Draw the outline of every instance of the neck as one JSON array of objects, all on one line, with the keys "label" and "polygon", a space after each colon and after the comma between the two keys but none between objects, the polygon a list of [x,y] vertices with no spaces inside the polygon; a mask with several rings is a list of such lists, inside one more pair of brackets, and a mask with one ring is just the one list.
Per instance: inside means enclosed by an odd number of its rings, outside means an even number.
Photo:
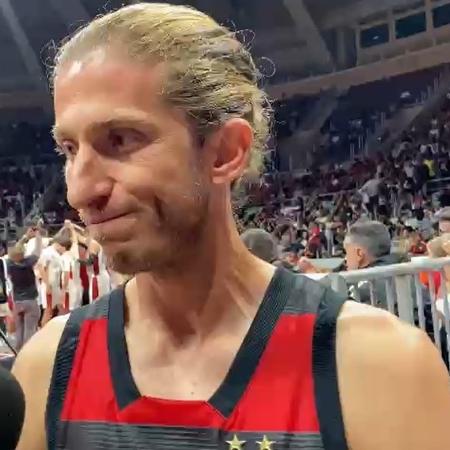
[{"label": "neck", "polygon": [[126,291],[128,314],[128,326],[133,326],[133,322],[151,324],[152,328],[172,335],[175,340],[183,340],[189,337],[204,337],[224,327],[229,331],[239,321],[239,317],[253,318],[262,299],[274,272],[274,267],[252,256],[242,243],[233,219],[230,206],[223,218],[206,226],[204,237],[195,248],[195,256],[188,260],[182,262],[182,266],[178,272],[171,271],[163,274],[157,273],[140,273],[128,285]]}]

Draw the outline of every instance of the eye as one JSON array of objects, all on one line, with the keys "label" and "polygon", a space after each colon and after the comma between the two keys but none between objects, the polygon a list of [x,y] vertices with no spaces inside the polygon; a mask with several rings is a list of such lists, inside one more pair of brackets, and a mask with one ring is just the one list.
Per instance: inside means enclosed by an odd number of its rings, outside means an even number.
[{"label": "eye", "polygon": [[123,128],[125,129],[115,129],[110,131],[108,135],[109,146],[114,150],[119,151],[129,151],[134,149],[142,144],[145,140],[145,136],[140,132],[136,130]]},{"label": "eye", "polygon": [[56,151],[57,153],[62,155],[68,158],[72,157],[76,154],[77,148],[75,144],[71,141],[65,140],[60,143],[57,144]]}]

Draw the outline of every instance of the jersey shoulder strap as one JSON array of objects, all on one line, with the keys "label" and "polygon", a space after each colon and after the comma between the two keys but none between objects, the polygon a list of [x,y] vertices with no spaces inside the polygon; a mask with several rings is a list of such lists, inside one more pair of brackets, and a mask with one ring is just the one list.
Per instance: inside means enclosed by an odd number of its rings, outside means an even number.
[{"label": "jersey shoulder strap", "polygon": [[[336,357],[336,335],[338,316],[349,297],[332,289],[331,286],[339,287],[339,280],[333,275],[325,277],[318,281],[313,280],[303,275],[289,274],[289,278],[293,279],[284,312],[286,314],[295,315],[310,314],[315,315],[312,344],[314,391],[317,412],[323,444],[326,450],[348,450],[347,445],[340,398],[339,393]],[[343,293],[347,289],[340,289]]]},{"label": "jersey shoulder strap", "polygon": [[72,368],[75,355],[78,344],[80,331],[83,323],[87,320],[100,318],[108,315],[109,304],[111,296],[120,294],[120,288],[101,298],[94,303],[80,308],[72,312],[66,324],[57,348],[47,402],[46,409],[46,420],[47,446],[48,450],[57,450],[59,422]]},{"label": "jersey shoulder strap", "polygon": [[337,321],[344,304],[348,301],[348,297],[337,293],[330,287],[326,287],[321,298],[316,315],[313,339],[313,371],[316,405],[322,438],[325,449],[344,450],[348,449],[339,391],[336,352]]},{"label": "jersey shoulder strap", "polygon": [[348,295],[343,295],[330,288],[340,281],[328,276],[316,282],[304,275],[291,275],[295,280],[285,308],[285,313],[294,315],[311,314],[315,316],[312,345],[314,390],[317,412],[323,444],[326,450],[348,450],[347,445],[340,398],[339,393],[336,357],[336,332],[338,318],[343,306],[348,299]]}]

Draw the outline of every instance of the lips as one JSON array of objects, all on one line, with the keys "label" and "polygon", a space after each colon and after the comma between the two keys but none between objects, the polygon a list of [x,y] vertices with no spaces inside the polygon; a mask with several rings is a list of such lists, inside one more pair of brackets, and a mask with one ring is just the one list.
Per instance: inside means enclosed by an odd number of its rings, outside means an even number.
[{"label": "lips", "polygon": [[128,213],[123,213],[119,214],[115,213],[97,213],[99,214],[95,214],[83,215],[83,220],[87,227],[88,226],[99,225],[119,219],[128,215]]}]

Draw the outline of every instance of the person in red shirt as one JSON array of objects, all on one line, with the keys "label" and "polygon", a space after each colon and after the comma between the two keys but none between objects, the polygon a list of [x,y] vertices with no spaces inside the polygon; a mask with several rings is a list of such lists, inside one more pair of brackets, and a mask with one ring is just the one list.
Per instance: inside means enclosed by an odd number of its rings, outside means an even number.
[{"label": "person in red shirt", "polygon": [[420,232],[416,230],[415,230],[410,234],[409,238],[410,242],[410,248],[409,252],[413,255],[425,255],[427,252],[427,245],[425,241],[423,239]]}]

